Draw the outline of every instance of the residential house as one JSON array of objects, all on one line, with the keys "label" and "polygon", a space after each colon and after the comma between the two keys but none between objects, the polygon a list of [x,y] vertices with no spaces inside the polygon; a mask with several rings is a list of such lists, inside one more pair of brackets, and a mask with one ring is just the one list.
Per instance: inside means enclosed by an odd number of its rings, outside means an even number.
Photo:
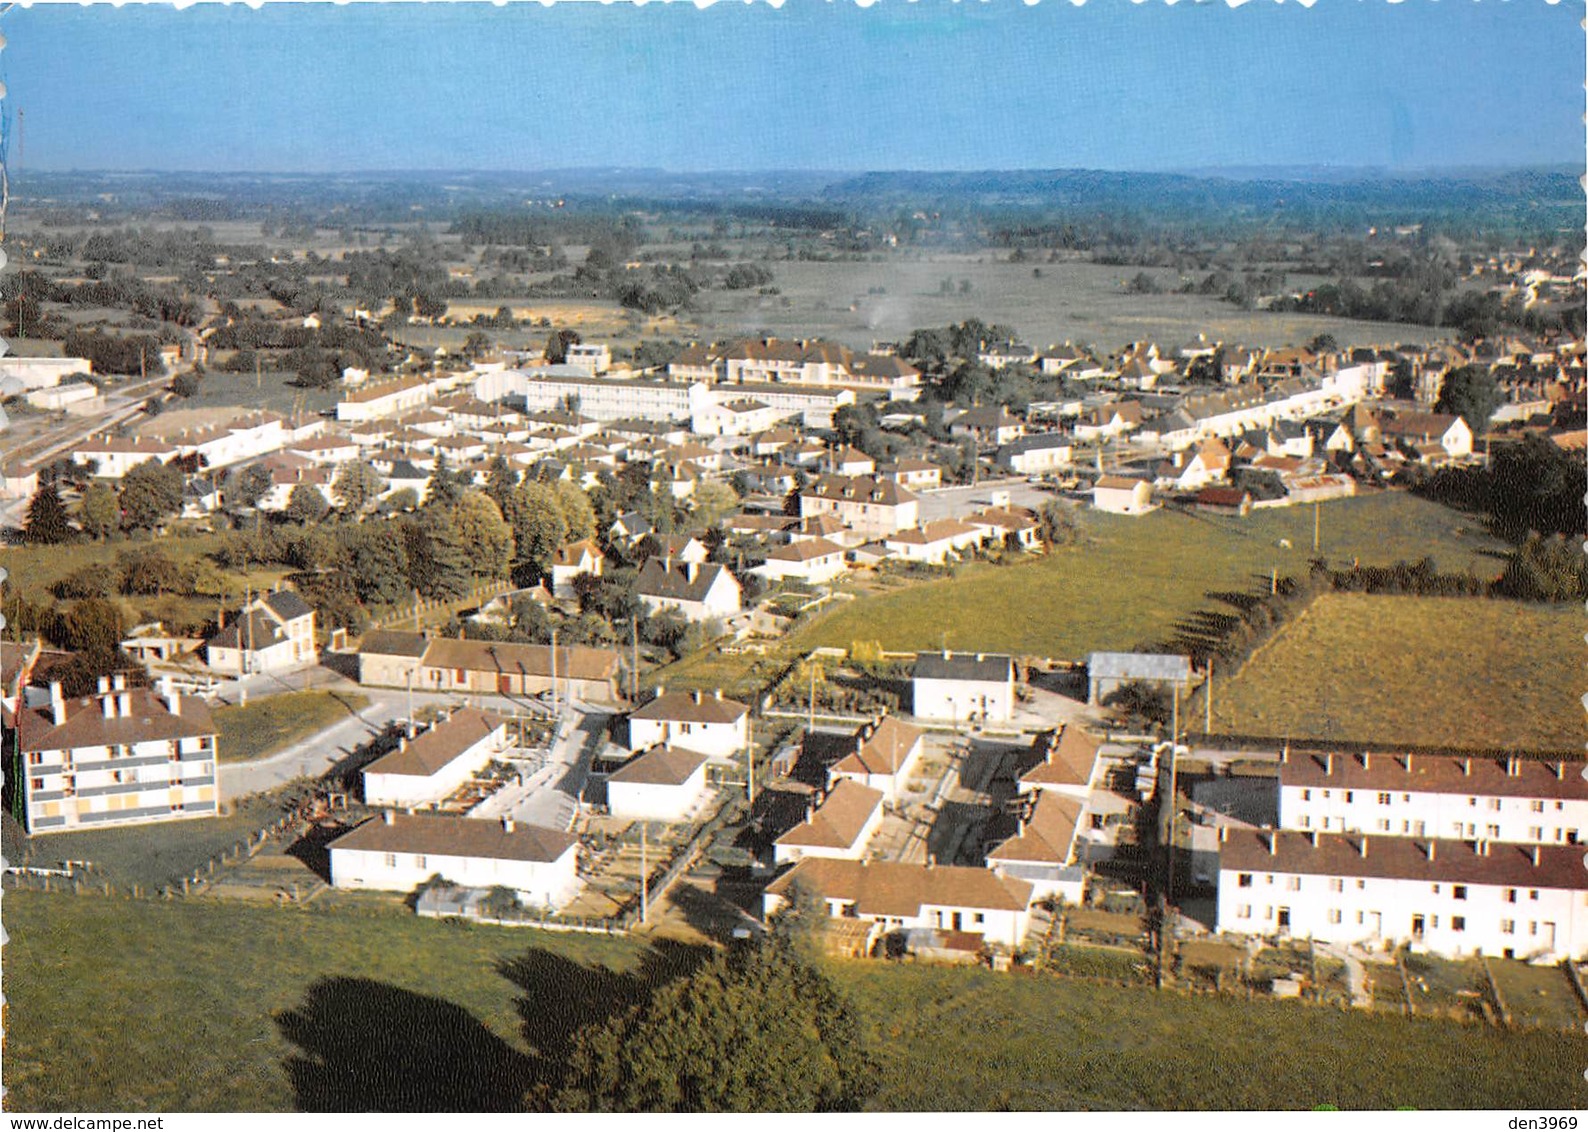
[{"label": "residential house", "polygon": [[1138,401],[1125,400],[1097,407],[1082,415],[1073,426],[1074,437],[1079,441],[1102,441],[1116,438],[1141,426],[1143,419],[1142,407]]},{"label": "residential house", "polygon": [[706,754],[674,746],[660,745],[638,754],[607,778],[608,810],[613,817],[624,820],[675,823],[686,821],[709,796],[706,767],[709,760]]},{"label": "residential house", "polygon": [[926,523],[914,529],[900,531],[883,537],[881,541],[892,556],[913,562],[941,565],[964,551],[980,544],[985,539],[985,531],[968,523],[953,519],[941,519]]},{"label": "residential house", "polygon": [[1013,714],[1015,677],[1013,659],[1006,655],[942,652],[919,653],[912,669],[912,712],[917,718],[972,723],[1009,722]]},{"label": "residential house", "polygon": [[575,597],[574,579],[585,574],[599,578],[602,574],[605,556],[598,545],[591,539],[586,539],[558,548],[553,557],[551,565],[552,592],[557,599],[571,599]]},{"label": "residential house", "polygon": [[727,567],[717,563],[700,564],[653,557],[644,560],[635,583],[636,593],[652,615],[669,610],[675,610],[687,620],[700,622],[729,617],[741,611],[741,587]]},{"label": "residential house", "polygon": [[616,651],[579,646],[549,646],[425,636],[417,633],[382,630],[365,634],[359,650],[359,682],[364,685],[485,695],[533,696],[548,692],[588,702],[611,703],[617,701],[616,679],[621,659]]},{"label": "residential house", "polygon": [[1414,412],[1386,414],[1380,420],[1381,434],[1386,443],[1397,442],[1406,450],[1417,448],[1420,455],[1426,455],[1426,449],[1417,446],[1435,446],[1443,458],[1459,458],[1471,455],[1473,448],[1473,433],[1462,417],[1451,414]]},{"label": "residential house", "polygon": [[1032,886],[1032,898],[1061,897],[1072,905],[1080,905],[1084,896],[1085,871],[1077,859],[1077,832],[1086,803],[1048,790],[1023,795],[1018,802],[1018,822],[1016,832],[988,849],[985,857],[988,867]]},{"label": "residential house", "polygon": [[508,749],[507,719],[468,707],[452,713],[413,738],[401,736],[398,747],[369,763],[362,772],[364,802],[372,806],[413,807],[441,802]]},{"label": "residential house", "polygon": [[873,477],[824,476],[813,482],[800,493],[800,515],[804,517],[831,514],[836,516],[858,541],[878,539],[915,526],[919,521],[919,501],[911,491],[890,480]]},{"label": "residential house", "polygon": [[996,456],[997,463],[1015,474],[1033,476],[1046,474],[1071,466],[1073,453],[1073,440],[1068,434],[1054,433],[1029,434],[999,447]]},{"label": "residential house", "polygon": [[914,491],[941,487],[941,467],[933,462],[918,458],[904,457],[895,462],[882,464],[878,469],[878,473],[881,477]]},{"label": "residential house", "polygon": [[863,857],[869,840],[883,821],[883,792],[846,778],[836,780],[818,803],[811,808],[804,821],[781,834],[774,843],[774,860],[779,865],[808,858],[830,858],[857,860]]},{"label": "residential house", "polygon": [[315,610],[293,591],[281,590],[256,597],[205,643],[206,664],[214,671],[237,675],[277,672],[314,662],[317,656]]},{"label": "residential house", "polygon": [[971,440],[983,447],[993,447],[1009,444],[1025,435],[1025,424],[1011,414],[1001,405],[975,407],[962,413],[949,423],[950,436],[958,440]]},{"label": "residential house", "polygon": [[1093,489],[1093,505],[1097,510],[1120,515],[1141,515],[1155,509],[1151,495],[1151,485],[1145,480],[1134,477],[1114,475],[1103,475],[1096,480]]},{"label": "residential house", "polygon": [[768,887],[762,900],[765,915],[776,915],[797,885],[821,897],[831,918],[873,921],[887,931],[932,928],[981,934],[987,942],[1010,948],[1019,947],[1029,931],[1032,888],[1028,883],[983,868],[817,857],[802,860]]},{"label": "residential house", "polygon": [[791,580],[810,585],[821,585],[840,577],[848,571],[845,548],[825,538],[812,538],[795,541],[776,547],[769,551],[764,562],[750,571],[773,582]]},{"label": "residential house", "polygon": [[669,693],[658,687],[655,697],[629,714],[629,750],[639,751],[660,745],[670,745],[721,760],[730,759],[747,749],[750,743],[749,710],[747,705],[721,696],[720,691],[713,695],[704,695],[698,691]]},{"label": "residential house", "polygon": [[79,443],[71,452],[74,465],[91,468],[95,477],[120,480],[132,467],[152,461],[167,463],[179,455],[177,447],[167,441],[151,438],[112,438],[107,435],[97,438],[89,438]]},{"label": "residential house", "polygon": [[577,872],[579,840],[570,833],[515,823],[439,814],[405,814],[388,810],[365,821],[328,843],[332,887],[410,892],[437,876],[462,887],[510,889],[521,904],[553,910],[569,902],[581,887]]},{"label": "residential house", "polygon": [[924,750],[924,731],[892,716],[884,716],[861,726],[853,736],[854,750],[828,767],[827,777],[829,786],[842,778],[881,792],[893,803],[897,802],[901,784],[908,780]]}]

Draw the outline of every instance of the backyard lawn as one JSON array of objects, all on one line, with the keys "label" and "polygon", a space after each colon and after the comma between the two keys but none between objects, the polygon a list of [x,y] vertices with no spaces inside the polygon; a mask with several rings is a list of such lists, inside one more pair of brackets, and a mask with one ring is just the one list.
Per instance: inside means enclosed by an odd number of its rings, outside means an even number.
[{"label": "backyard lawn", "polygon": [[[630,940],[424,921],[404,914],[354,914],[194,901],[144,902],[13,892],[6,895],[7,1108],[68,1111],[503,1108],[559,1064],[573,1029],[624,1003],[690,961],[688,949],[643,950]],[[853,961],[830,967],[872,1031],[884,1078],[873,1107],[884,1110],[1232,1108],[1576,1108],[1583,1102],[1580,1044],[1548,1032],[1509,1032],[1442,1021],[1229,999],[1199,998],[1036,976]],[[103,978],[106,955],[116,957],[116,978]]]},{"label": "backyard lawn", "polygon": [[[1080,516],[1087,543],[1009,566],[971,565],[949,580],[926,582],[848,602],[816,617],[789,636],[790,645],[803,651],[818,646],[849,648],[857,641],[879,641],[886,650],[950,649],[1000,651],[1080,660],[1096,650],[1127,650],[1170,638],[1177,623],[1194,611],[1218,605],[1208,594],[1221,591],[1249,592],[1264,583],[1271,572],[1302,574],[1312,556],[1313,508],[1297,507],[1260,511],[1241,519],[1163,510],[1135,518],[1088,512]],[[1333,563],[1385,564],[1431,556],[1441,572],[1471,570],[1483,578],[1497,576],[1503,565],[1494,554],[1502,548],[1471,519],[1440,505],[1397,491],[1326,503],[1321,510],[1321,553]]]},{"label": "backyard lawn", "polygon": [[[1549,605],[1493,600],[1326,593],[1252,657],[1232,679],[1215,683],[1212,729],[1233,733],[1462,747],[1580,751],[1585,737],[1581,695],[1583,666],[1588,659],[1581,608],[1574,605]],[[1201,697],[1195,698],[1193,727],[1200,721]]]}]

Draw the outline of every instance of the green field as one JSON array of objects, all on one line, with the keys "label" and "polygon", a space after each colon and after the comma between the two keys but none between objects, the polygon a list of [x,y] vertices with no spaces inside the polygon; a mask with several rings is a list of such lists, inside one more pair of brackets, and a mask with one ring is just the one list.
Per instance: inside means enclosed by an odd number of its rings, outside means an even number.
[{"label": "green field", "polygon": [[1583,667],[1588,659],[1581,608],[1488,600],[1327,593],[1266,645],[1232,679],[1215,684],[1213,729],[1238,733],[1472,747],[1580,750],[1585,737],[1581,696]]},{"label": "green field", "polygon": [[1147,990],[993,974],[984,970],[850,964],[835,968],[839,979],[876,1026],[886,1082],[875,1106],[887,1110],[1120,1109],[1306,1109],[1329,1104],[1343,1109],[1580,1107],[1588,1097],[1581,1075],[1583,1041],[1546,1033],[1515,1034],[1446,1022],[1284,1003],[1176,996]]},{"label": "green field", "polygon": [[151,891],[179,881],[213,857],[281,817],[283,808],[279,791],[240,800],[215,817],[41,835],[29,838],[8,814],[0,818],[4,833],[4,855],[9,863],[52,868],[67,860],[91,862],[87,882],[90,886],[107,882],[124,889],[136,884]]},{"label": "green field", "polygon": [[218,731],[218,751],[221,763],[245,762],[266,756],[309,736],[359,711],[369,703],[369,698],[359,692],[298,691],[269,696],[244,705],[229,705],[215,709],[212,714]]},{"label": "green field", "polygon": [[[422,921],[405,914],[360,916],[201,902],[133,902],[12,892],[6,897],[7,1109],[75,1111],[502,1108],[566,1047],[570,1030],[688,957],[665,958],[625,940]],[[874,1107],[890,1110],[1034,1108],[1392,1108],[1575,1108],[1584,1102],[1581,1041],[1550,1032],[1510,1033],[1443,1022],[1270,1003],[1179,996],[1048,978],[876,963],[846,963],[831,968],[871,1028],[885,1076]]]},{"label": "green field", "polygon": [[[1210,592],[1254,590],[1276,569],[1281,575],[1303,573],[1312,554],[1313,508],[1296,507],[1259,511],[1243,519],[1163,510],[1135,519],[1086,511],[1080,517],[1088,543],[1008,566],[979,564],[963,567],[955,577],[864,597],[821,614],[789,636],[789,645],[804,651],[816,646],[849,647],[856,641],[879,640],[887,650],[953,649],[998,651],[1082,660],[1090,651],[1127,650],[1172,637],[1175,624],[1194,611],[1219,607]],[[1498,545],[1461,513],[1396,491],[1332,502],[1321,507],[1322,555],[1337,563],[1385,564],[1431,556],[1441,571],[1472,570],[1484,578],[1499,574]]]}]

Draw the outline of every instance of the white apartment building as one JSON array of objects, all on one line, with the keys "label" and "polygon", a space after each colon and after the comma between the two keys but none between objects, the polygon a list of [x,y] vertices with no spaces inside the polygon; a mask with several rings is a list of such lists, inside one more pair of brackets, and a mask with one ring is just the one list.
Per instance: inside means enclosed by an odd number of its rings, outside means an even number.
[{"label": "white apartment building", "polygon": [[1384,948],[1402,945],[1446,956],[1477,954],[1552,962],[1588,956],[1588,877],[1576,846],[1523,846],[1498,843],[1224,828],[1221,843],[1216,927],[1219,932],[1262,937],[1284,936]]},{"label": "white apartment building", "polygon": [[1286,752],[1279,768],[1279,825],[1283,829],[1526,843],[1575,844],[1588,828],[1588,782],[1582,777],[1583,763],[1519,758],[1484,758],[1418,754]]},{"label": "white apartment building", "polygon": [[216,815],[216,728],[202,699],[144,688],[129,689],[120,675],[100,678],[97,694],[66,699],[59,683],[51,683],[47,702],[18,705],[16,739],[22,764],[22,796],[25,827],[33,834],[212,816]]}]

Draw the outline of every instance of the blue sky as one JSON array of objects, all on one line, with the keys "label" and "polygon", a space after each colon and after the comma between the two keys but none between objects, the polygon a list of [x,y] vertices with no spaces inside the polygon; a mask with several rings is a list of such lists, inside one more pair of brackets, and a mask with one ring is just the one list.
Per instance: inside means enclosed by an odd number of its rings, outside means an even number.
[{"label": "blue sky", "polygon": [[1583,162],[1584,50],[1576,0],[1321,0],[1313,7],[1256,0],[1233,10],[1221,2],[1094,0],[1079,8],[1067,2],[884,0],[864,10],[842,1],[790,0],[780,9],[725,1],[703,10],[687,4],[302,5],[88,8],[48,5],[12,10],[0,23],[9,43],[0,57],[11,108],[25,111],[24,168],[306,171],[661,167],[674,170],[1088,168],[1150,170],[1243,164],[1430,167]]}]

